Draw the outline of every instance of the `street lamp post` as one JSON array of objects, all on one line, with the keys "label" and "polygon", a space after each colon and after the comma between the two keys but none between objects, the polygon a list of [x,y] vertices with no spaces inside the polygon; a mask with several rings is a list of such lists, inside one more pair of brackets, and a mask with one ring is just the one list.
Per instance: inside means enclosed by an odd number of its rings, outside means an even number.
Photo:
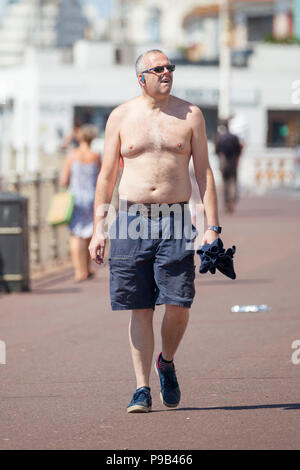
[{"label": "street lamp post", "polygon": [[231,70],[231,59],[230,36],[230,23],[229,0],[219,0],[219,92],[218,115],[219,119],[222,120],[228,119],[230,115],[230,92]]}]

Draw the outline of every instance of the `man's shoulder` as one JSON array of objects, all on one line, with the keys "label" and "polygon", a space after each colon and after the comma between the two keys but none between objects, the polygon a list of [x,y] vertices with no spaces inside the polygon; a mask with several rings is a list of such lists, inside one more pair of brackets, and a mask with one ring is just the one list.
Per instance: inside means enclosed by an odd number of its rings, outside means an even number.
[{"label": "man's shoulder", "polygon": [[134,98],[130,100],[119,105],[113,109],[109,116],[107,123],[107,126],[120,128],[121,125],[124,120],[128,115],[131,109],[134,109],[137,98]]},{"label": "man's shoulder", "polygon": [[194,104],[190,102],[177,97],[172,96],[173,102],[175,104],[174,108],[177,109],[176,114],[182,118],[184,118],[187,124],[193,129],[205,128],[205,122],[203,114],[200,108]]},{"label": "man's shoulder", "polygon": [[114,108],[110,115],[110,116],[119,118],[123,115],[127,113],[129,109],[133,107],[137,102],[139,98],[134,98],[132,99],[127,101],[121,104]]},{"label": "man's shoulder", "polygon": [[187,111],[187,117],[189,118],[196,119],[203,118],[203,115],[201,109],[196,105],[186,100],[177,97],[173,95],[172,96],[172,100],[176,107],[183,111]]}]

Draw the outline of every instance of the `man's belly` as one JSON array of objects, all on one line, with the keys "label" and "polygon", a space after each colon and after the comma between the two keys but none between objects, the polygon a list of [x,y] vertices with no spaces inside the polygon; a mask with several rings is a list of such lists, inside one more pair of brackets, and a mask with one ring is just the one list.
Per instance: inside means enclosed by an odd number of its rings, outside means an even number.
[{"label": "man's belly", "polygon": [[181,154],[175,154],[168,152],[154,152],[124,159],[124,169],[119,187],[119,198],[138,203],[171,203],[187,201],[190,199],[192,190],[189,172],[189,155]]},{"label": "man's belly", "polygon": [[170,181],[160,182],[159,184],[140,181],[136,178],[134,179],[127,175],[127,178],[124,174],[120,181],[119,190],[119,197],[121,199],[138,203],[171,203],[187,201],[191,198],[191,184],[189,178],[181,178],[179,182],[178,179],[175,184]]}]

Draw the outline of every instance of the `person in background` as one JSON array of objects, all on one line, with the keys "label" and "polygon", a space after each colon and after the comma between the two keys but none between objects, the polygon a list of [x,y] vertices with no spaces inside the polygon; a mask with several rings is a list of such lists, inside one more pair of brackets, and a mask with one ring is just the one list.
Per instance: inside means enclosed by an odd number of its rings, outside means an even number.
[{"label": "person in background", "polygon": [[79,122],[75,122],[72,132],[67,136],[64,139],[60,147],[60,150],[64,151],[69,149],[69,147],[76,148],[80,145],[80,130],[81,126],[80,126]]},{"label": "person in background", "polygon": [[238,165],[242,150],[242,145],[238,137],[229,131],[228,121],[224,121],[218,128],[218,133],[215,151],[219,158],[219,163],[223,181],[224,203],[225,212],[230,213],[234,212],[238,198],[238,186],[237,175]]},{"label": "person in background", "polygon": [[70,248],[72,261],[75,273],[75,282],[81,282],[91,277],[93,273],[90,268],[90,258],[88,248],[93,232],[93,219],[94,199],[96,184],[101,165],[100,155],[91,151],[91,143],[98,133],[98,129],[92,125],[83,125],[77,134],[79,142],[79,146],[67,155],[61,176],[61,185],[68,188],[69,192],[74,196],[75,201],[73,214],[69,225],[70,233]]}]

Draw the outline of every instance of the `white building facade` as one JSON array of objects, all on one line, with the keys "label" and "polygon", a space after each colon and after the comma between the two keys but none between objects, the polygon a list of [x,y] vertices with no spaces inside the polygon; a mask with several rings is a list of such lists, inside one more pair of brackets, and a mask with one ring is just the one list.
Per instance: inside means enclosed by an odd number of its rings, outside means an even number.
[{"label": "white building facade", "polygon": [[[171,55],[180,55],[192,61],[214,61],[218,60],[220,34],[219,27],[220,0],[164,0],[114,0],[115,6],[112,39],[117,43],[123,44],[140,45],[142,49],[148,46],[159,45]],[[268,37],[283,38],[288,37],[294,34],[295,26],[293,19],[294,0],[228,0],[231,20],[230,42],[233,50],[247,50],[251,45]]]},{"label": "white building facade", "polygon": [[[69,5],[69,0],[16,0],[0,29],[0,173],[5,176],[13,173],[26,174],[46,168],[41,160],[51,167],[64,137],[70,133],[75,123],[91,122],[99,126],[103,137],[106,120],[113,107],[141,93],[134,72],[134,61],[138,54],[152,47],[163,48],[177,64],[174,80],[174,94],[199,106],[205,115],[212,164],[217,169],[217,161],[213,150],[217,127],[220,80],[220,70],[217,63],[219,48],[218,2],[211,0],[165,0],[115,0],[111,34],[112,41],[102,42],[79,40],[72,50],[73,63],[65,63],[64,48],[73,42],[66,44],[64,36],[58,48],[57,21],[60,7]],[[247,66],[232,67],[230,82],[230,109],[234,117],[231,123],[232,130],[239,134],[244,143],[244,152],[241,167],[241,181],[246,186],[256,186],[259,182],[293,185],[293,165],[296,148],[300,146],[300,45],[265,44],[259,41],[265,33],[276,29],[276,34],[283,37],[291,32],[291,10],[294,0],[276,0],[248,1],[236,0],[232,17],[234,21],[231,38],[233,49],[246,49],[252,42],[254,53],[247,58]],[[78,20],[76,35],[83,33],[78,1],[74,0],[74,15]],[[127,50],[125,56],[127,65],[116,65],[117,49]],[[30,18],[44,18],[43,28],[30,27]],[[59,17],[63,33],[66,9]],[[181,61],[183,56],[190,58],[190,63]],[[39,48],[34,47],[37,33]],[[43,15],[37,9],[37,5],[43,8]]]},{"label": "white building facade", "polygon": [[[0,161],[1,173],[7,175],[12,172],[23,174],[39,170],[41,156],[46,157],[51,168],[51,158],[57,151],[64,136],[71,132],[74,122],[91,122],[99,126],[103,137],[106,120],[113,107],[138,95],[140,91],[135,75],[134,64],[127,66],[114,65],[114,49],[110,43],[93,45],[89,56],[101,58],[97,61],[88,60],[90,43],[84,41],[76,46],[74,54],[75,64],[61,64],[58,52],[39,54],[33,50],[27,57],[27,65],[1,72],[1,81],[6,89],[0,109],[0,133],[2,137],[0,147]],[[255,173],[255,162],[271,158],[276,168],[276,161],[292,162],[300,133],[300,71],[299,48],[295,46],[260,45],[251,60],[248,68],[234,69],[232,73],[231,90],[231,107],[234,118],[232,122],[234,129],[244,141],[245,147],[241,169],[241,182],[250,187],[257,183],[259,177]],[[199,106],[206,118],[212,166],[217,166],[213,144],[217,122],[219,67],[209,67],[178,65],[174,75],[174,94]],[[286,184],[292,183],[286,175]]]},{"label": "white building facade", "polygon": [[42,48],[70,48],[76,40],[85,37],[85,33],[88,23],[82,11],[80,0],[10,0],[5,10],[5,14],[0,22],[0,68],[14,66],[23,63],[25,53],[28,46],[34,46]]}]

